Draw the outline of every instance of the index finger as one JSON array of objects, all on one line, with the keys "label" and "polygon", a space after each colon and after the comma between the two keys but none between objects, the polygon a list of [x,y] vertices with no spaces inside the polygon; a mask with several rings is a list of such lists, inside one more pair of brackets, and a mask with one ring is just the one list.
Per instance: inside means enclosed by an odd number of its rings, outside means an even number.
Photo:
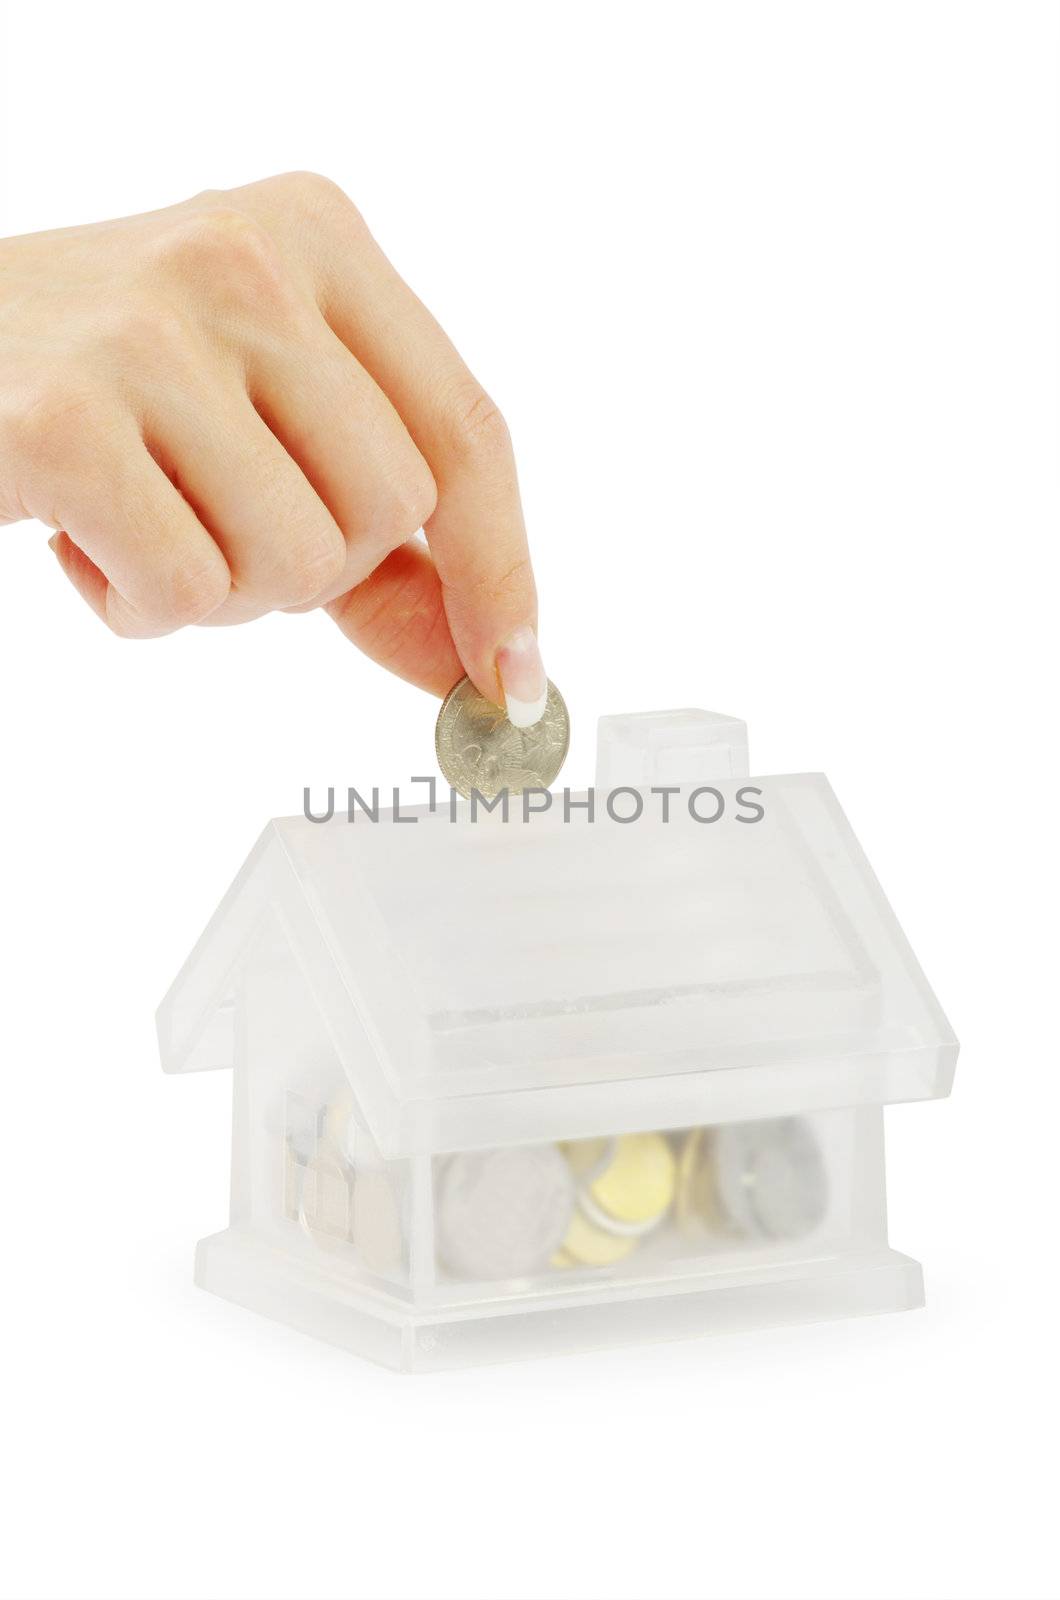
[{"label": "index finger", "polygon": [[516,726],[531,726],[543,714],[547,685],[537,640],[537,601],[510,437],[500,412],[468,369],[444,331],[391,265],[353,208],[337,190],[333,205],[323,196],[324,224],[313,231],[320,255],[315,261],[317,302],[333,330],[390,399],[431,470],[438,490],[437,506],[424,528],[441,585],[445,612],[459,659],[480,693],[504,707]]}]

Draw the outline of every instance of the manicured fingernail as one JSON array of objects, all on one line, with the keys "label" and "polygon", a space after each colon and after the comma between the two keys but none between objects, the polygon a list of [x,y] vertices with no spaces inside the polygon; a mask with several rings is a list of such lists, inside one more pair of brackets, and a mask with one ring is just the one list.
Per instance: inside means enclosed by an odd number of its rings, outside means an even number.
[{"label": "manicured fingernail", "polygon": [[57,531],[47,542],[52,551],[58,556],[59,554],[59,542],[62,535]]},{"label": "manicured fingernail", "polygon": [[545,710],[548,686],[536,637],[528,626],[515,632],[497,652],[497,668],[509,721],[517,728],[530,728],[539,721]]}]

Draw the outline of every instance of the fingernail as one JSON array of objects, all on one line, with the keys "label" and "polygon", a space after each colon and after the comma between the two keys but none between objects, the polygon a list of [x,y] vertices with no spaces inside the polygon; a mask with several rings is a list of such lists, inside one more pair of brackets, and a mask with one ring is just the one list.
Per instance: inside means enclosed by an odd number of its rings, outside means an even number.
[{"label": "fingernail", "polygon": [[47,542],[52,551],[58,556],[59,554],[59,542],[62,535],[57,531]]},{"label": "fingernail", "polygon": [[513,634],[499,650],[497,656],[497,669],[508,718],[515,728],[530,728],[539,721],[545,710],[548,686],[536,637],[532,629],[523,626]]}]

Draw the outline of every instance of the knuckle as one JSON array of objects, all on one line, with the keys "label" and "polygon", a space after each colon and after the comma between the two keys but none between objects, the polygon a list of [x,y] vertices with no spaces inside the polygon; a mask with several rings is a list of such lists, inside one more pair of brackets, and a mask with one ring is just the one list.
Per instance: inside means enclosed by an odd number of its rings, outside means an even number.
[{"label": "knuckle", "polygon": [[221,561],[211,560],[174,567],[162,585],[158,610],[151,608],[151,620],[175,628],[192,625],[202,620],[223,604],[230,590],[230,576]]},{"label": "knuckle", "polygon": [[161,249],[166,263],[194,287],[252,299],[258,307],[278,298],[288,299],[288,285],[281,252],[267,229],[256,219],[228,203],[212,204],[175,224],[165,235]]},{"label": "knuckle", "polygon": [[459,460],[474,462],[508,462],[512,455],[511,437],[506,422],[499,409],[487,393],[476,385],[471,392],[461,395],[451,407],[449,427],[452,452]]},{"label": "knuckle", "polygon": [[284,606],[307,605],[337,582],[346,566],[346,544],[337,532],[333,538],[311,540],[291,545],[278,565],[268,586],[274,592],[273,603]]},{"label": "knuckle", "polygon": [[85,391],[56,382],[44,384],[11,409],[3,426],[9,452],[26,468],[52,471],[68,463],[73,456],[84,449],[88,429],[95,421],[95,398]]},{"label": "knuckle", "polygon": [[267,180],[260,186],[272,202],[301,222],[314,225],[325,224],[329,229],[341,231],[343,237],[349,237],[351,230],[367,232],[366,224],[351,199],[337,183],[321,174],[311,171],[292,171]]},{"label": "knuckle", "polygon": [[153,629],[139,622],[132,613],[122,602],[120,597],[112,594],[108,596],[104,621],[109,630],[119,639],[131,639],[148,637],[167,630],[161,629]]},{"label": "knuckle", "polygon": [[189,209],[200,210],[221,208],[231,203],[229,195],[226,191],[218,188],[210,188],[199,192],[189,201]]},{"label": "knuckle", "polygon": [[353,210],[352,202],[340,186],[336,182],[317,172],[308,170],[295,170],[266,180],[263,186],[285,200],[290,200],[301,208],[315,209],[326,208]]},{"label": "knuckle", "polygon": [[130,640],[140,640],[160,637],[174,630],[179,624],[166,620],[158,620],[145,616],[129,603],[121,593],[111,587],[107,592],[104,616],[104,621],[111,632],[119,638]]},{"label": "knuckle", "polygon": [[264,247],[265,231],[257,220],[222,199],[203,207],[175,228],[170,236],[171,248],[179,254],[186,252],[194,259],[200,255],[210,258],[253,259]]},{"label": "knuckle", "polygon": [[437,505],[437,488],[428,468],[424,464],[406,473],[401,482],[393,488],[387,506],[381,517],[381,540],[390,549],[396,548],[408,540],[429,521]]}]

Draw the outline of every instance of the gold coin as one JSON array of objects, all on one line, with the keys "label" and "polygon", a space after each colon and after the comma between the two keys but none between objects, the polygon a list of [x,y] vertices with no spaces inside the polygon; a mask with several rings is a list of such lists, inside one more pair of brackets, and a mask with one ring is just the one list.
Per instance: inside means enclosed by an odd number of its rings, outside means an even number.
[{"label": "gold coin", "polygon": [[553,1265],[581,1265],[600,1266],[612,1264],[628,1255],[638,1244],[636,1236],[611,1233],[595,1225],[579,1208],[574,1214],[559,1250],[553,1258]]},{"label": "gold coin", "polygon": [[679,1227],[687,1236],[722,1230],[723,1225],[717,1194],[710,1129],[698,1128],[690,1131],[682,1142],[677,1159],[675,1205],[675,1216]]},{"label": "gold coin", "polygon": [[669,1143],[663,1135],[656,1133],[623,1135],[616,1140],[613,1158],[589,1187],[589,1194],[600,1210],[619,1223],[630,1224],[650,1223],[662,1217],[673,1202],[675,1186],[675,1160]]},{"label": "gold coin", "polygon": [[449,691],[441,706],[436,725],[435,740],[438,763],[448,784],[467,799],[474,790],[487,799],[493,799],[503,788],[514,794],[530,788],[547,789],[558,775],[568,752],[570,725],[567,709],[558,689],[549,681],[545,712],[535,725],[521,730],[513,726],[499,706],[481,696],[466,676]]}]

